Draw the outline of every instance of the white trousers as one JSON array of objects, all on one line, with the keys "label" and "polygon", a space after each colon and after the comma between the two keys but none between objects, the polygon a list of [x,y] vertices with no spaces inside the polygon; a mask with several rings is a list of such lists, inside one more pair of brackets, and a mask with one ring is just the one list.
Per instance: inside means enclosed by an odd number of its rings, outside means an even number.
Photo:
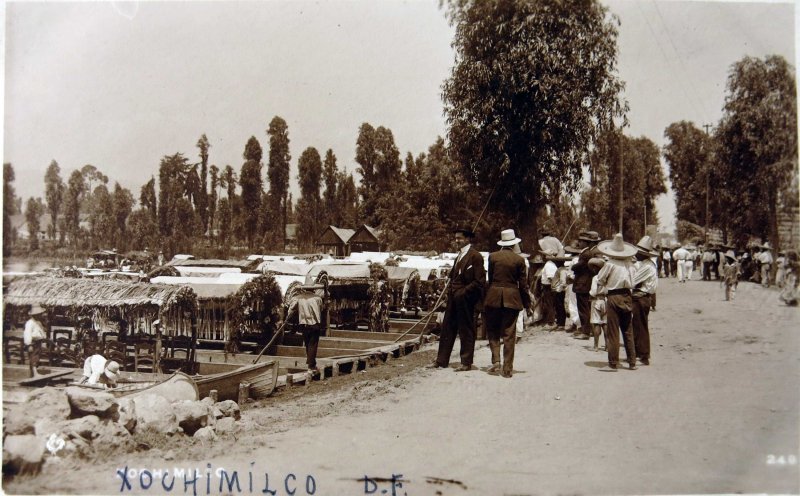
[{"label": "white trousers", "polygon": [[677,260],[677,277],[679,281],[680,282],[684,282],[686,279],[687,268],[686,265],[687,261],[685,260]]}]

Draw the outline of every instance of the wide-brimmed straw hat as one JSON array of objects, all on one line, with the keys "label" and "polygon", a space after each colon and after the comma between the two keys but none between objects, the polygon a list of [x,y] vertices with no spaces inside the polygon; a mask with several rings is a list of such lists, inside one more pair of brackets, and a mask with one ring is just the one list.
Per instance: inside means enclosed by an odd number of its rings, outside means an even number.
[{"label": "wide-brimmed straw hat", "polygon": [[521,242],[520,238],[516,237],[514,229],[506,229],[501,232],[501,239],[496,243],[500,246],[512,246],[517,244]]},{"label": "wide-brimmed straw hat", "polygon": [[599,242],[600,238],[599,234],[595,231],[590,231],[581,231],[578,238],[580,240],[591,242]]},{"label": "wide-brimmed straw hat", "polygon": [[104,372],[105,376],[111,381],[116,383],[118,379],[120,366],[119,366],[118,362],[114,361],[109,361],[106,365]]},{"label": "wide-brimmed straw hat", "polygon": [[622,234],[618,233],[610,240],[601,241],[596,247],[597,251],[611,258],[620,259],[628,259],[634,256],[639,250],[636,246],[626,242],[623,239]]},{"label": "wide-brimmed straw hat", "polygon": [[650,256],[658,256],[659,254],[653,247],[651,236],[646,235],[640,239],[636,246],[640,251],[640,252],[645,253]]},{"label": "wide-brimmed straw hat", "polygon": [[541,251],[545,256],[552,257],[563,255],[564,251],[562,243],[556,238],[551,236],[546,236],[538,240]]},{"label": "wide-brimmed straw hat", "polygon": [[42,307],[38,305],[33,305],[28,314],[32,316],[35,315],[45,314],[45,309]]},{"label": "wide-brimmed straw hat", "polygon": [[299,287],[302,289],[311,290],[324,289],[325,287],[323,284],[315,283],[311,284],[304,284]]},{"label": "wide-brimmed straw hat", "polygon": [[727,258],[733,261],[734,261],[737,259],[733,250],[729,250],[723,255]]},{"label": "wide-brimmed straw hat", "polygon": [[565,253],[575,254],[579,254],[583,251],[581,248],[575,247],[571,245],[569,245],[564,248]]}]

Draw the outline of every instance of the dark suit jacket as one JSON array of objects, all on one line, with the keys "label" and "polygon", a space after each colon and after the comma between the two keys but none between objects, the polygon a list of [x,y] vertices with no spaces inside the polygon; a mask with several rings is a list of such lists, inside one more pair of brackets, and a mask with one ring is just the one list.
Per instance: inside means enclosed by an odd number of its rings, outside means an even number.
[{"label": "dark suit jacket", "polygon": [[599,256],[599,252],[596,250],[596,246],[584,249],[580,254],[578,262],[571,267],[571,269],[574,275],[573,290],[576,293],[589,293],[591,287],[591,283],[594,273],[588,265],[589,260],[593,257]]},{"label": "dark suit jacket", "polygon": [[484,308],[506,308],[518,310],[529,307],[531,301],[527,298],[526,277],[526,269],[524,259],[509,249],[502,249],[490,254],[489,263],[488,280],[489,284],[484,302]]},{"label": "dark suit jacket", "polygon": [[450,274],[450,293],[457,300],[463,299],[472,306],[482,299],[486,278],[482,255],[475,248],[470,247],[465,256],[455,264]]}]

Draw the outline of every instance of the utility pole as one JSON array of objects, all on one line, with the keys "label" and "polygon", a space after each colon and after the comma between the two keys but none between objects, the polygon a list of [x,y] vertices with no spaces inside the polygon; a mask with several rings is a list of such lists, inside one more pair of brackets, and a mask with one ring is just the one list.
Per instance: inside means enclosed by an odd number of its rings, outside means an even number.
[{"label": "utility pole", "polygon": [[623,160],[624,136],[623,130],[624,129],[624,121],[620,128],[620,136],[619,143],[620,147],[619,154],[619,233],[622,234],[623,230]]},{"label": "utility pole", "polygon": [[[710,165],[706,159],[705,168],[705,174],[706,202],[705,222],[704,231],[704,243],[707,250],[708,247],[708,233],[709,211],[709,185]],[[707,136],[709,136],[709,130],[712,126],[709,124],[703,124],[705,131]]]}]

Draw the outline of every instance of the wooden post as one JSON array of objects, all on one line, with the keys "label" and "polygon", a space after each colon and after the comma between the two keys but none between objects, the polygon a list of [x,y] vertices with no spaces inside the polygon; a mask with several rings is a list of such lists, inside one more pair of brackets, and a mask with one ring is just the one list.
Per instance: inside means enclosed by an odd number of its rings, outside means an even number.
[{"label": "wooden post", "polygon": [[239,384],[238,399],[238,404],[243,405],[246,401],[249,396],[250,383],[245,382]]},{"label": "wooden post", "polygon": [[196,316],[192,313],[191,320],[191,339],[189,355],[188,361],[189,363],[188,365],[191,372],[192,373],[196,372],[197,368],[196,363],[196,352],[197,330]]},{"label": "wooden post", "polygon": [[214,403],[218,402],[218,391],[214,389],[209,391],[209,396],[214,402]]},{"label": "wooden post", "polygon": [[154,354],[154,359],[153,372],[161,373],[160,364],[161,353],[162,347],[162,339],[161,326],[157,326],[156,335]]}]

